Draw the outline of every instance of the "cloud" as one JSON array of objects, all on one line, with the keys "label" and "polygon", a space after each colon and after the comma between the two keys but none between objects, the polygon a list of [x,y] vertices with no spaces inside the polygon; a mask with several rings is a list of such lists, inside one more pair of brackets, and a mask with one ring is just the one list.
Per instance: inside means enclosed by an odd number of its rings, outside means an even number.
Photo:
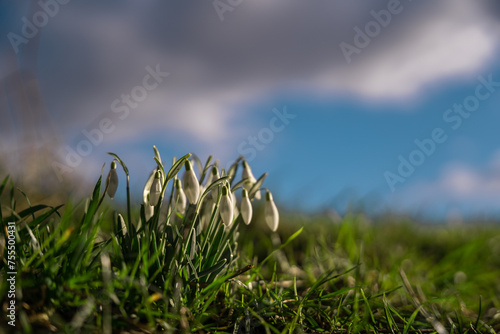
[{"label": "cloud", "polygon": [[369,11],[387,8],[387,1],[357,2],[256,1],[244,1],[221,22],[210,1],[185,0],[181,2],[133,1],[104,3],[100,1],[72,2],[66,6],[52,19],[41,35],[38,73],[42,91],[52,118],[67,141],[104,113],[108,112],[113,101],[141,82],[146,67],[158,64],[171,74],[105,141],[110,145],[126,138],[130,141],[142,138],[150,133],[161,133],[162,139],[190,141],[218,154],[232,148],[231,143],[240,136],[242,129],[254,126],[249,120],[253,115],[241,110],[242,106],[267,99],[291,86],[300,87],[305,94],[323,92],[327,96],[346,94],[359,98],[391,101],[420,96],[425,89],[454,78],[477,74],[491,61],[498,46],[499,19],[485,10],[493,1],[478,2],[454,0],[402,1],[404,9],[351,64],[347,63],[338,45],[343,41],[352,42],[354,26],[362,26],[373,19]]},{"label": "cloud", "polygon": [[438,178],[432,181],[421,182],[406,189],[403,194],[397,195],[407,201],[411,201],[413,204],[418,203],[433,206],[446,205],[453,204],[463,208],[472,207],[476,209],[493,208],[498,208],[500,193],[500,150],[495,152],[486,166],[477,168],[474,168],[463,163],[450,163],[444,168]]},{"label": "cloud", "polygon": [[[395,21],[399,18],[393,18],[391,24],[398,25],[397,29],[403,29],[396,37],[389,31],[383,31],[371,43],[378,43],[382,46],[372,52],[370,44],[358,60],[353,54],[352,64],[341,69],[334,67],[317,78],[319,88],[323,87],[331,91],[340,90],[373,99],[401,99],[415,96],[428,86],[448,79],[477,73],[491,61],[499,43],[493,31],[500,32],[498,23],[486,18],[482,13],[482,7],[476,3],[446,0],[429,7],[421,16],[419,21],[402,26]],[[401,17],[414,8],[403,8]],[[385,28],[390,30],[391,26]]]}]

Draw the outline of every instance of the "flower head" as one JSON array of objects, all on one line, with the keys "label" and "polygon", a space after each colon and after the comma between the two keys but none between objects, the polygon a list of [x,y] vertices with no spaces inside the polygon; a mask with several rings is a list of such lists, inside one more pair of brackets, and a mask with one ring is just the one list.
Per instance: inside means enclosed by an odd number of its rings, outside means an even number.
[{"label": "flower head", "polygon": [[[218,169],[216,166],[214,166],[211,171],[211,181],[212,183],[218,180],[219,180],[220,177]],[[217,190],[219,187],[211,191],[211,193],[212,199],[216,201],[218,197],[218,190]],[[207,182],[207,186],[209,185]]]},{"label": "flower head", "polygon": [[118,176],[116,170],[116,163],[114,160],[111,164],[111,166],[107,179],[108,184],[107,193],[110,198],[113,199],[117,189],[118,185]]},{"label": "flower head", "polygon": [[187,203],[186,198],[186,196],[182,187],[181,180],[177,178],[175,180],[174,201],[176,201],[176,206],[177,212],[181,213],[182,214],[185,212]]},{"label": "flower head", "polygon": [[127,232],[128,232],[127,229],[123,216],[120,214],[118,214],[118,219],[120,223],[122,231],[123,236],[126,236]]},{"label": "flower head", "polygon": [[224,224],[224,225],[229,226],[232,224],[233,214],[233,203],[227,186],[222,187],[222,196],[220,202],[220,215]]},{"label": "flower head", "polygon": [[248,196],[248,193],[246,189],[242,189],[241,211],[242,219],[246,225],[249,225],[251,221],[253,213],[253,209],[250,200]]},{"label": "flower head", "polygon": [[273,232],[277,230],[279,222],[279,213],[273,199],[271,192],[267,191],[266,195],[265,212],[265,220],[268,225]]},{"label": "flower head", "polygon": [[158,171],[155,173],[155,177],[151,186],[149,194],[149,204],[152,206],[156,206],[158,203],[161,193],[162,189],[161,180],[161,173],[162,172]]},{"label": "flower head", "polygon": [[198,180],[195,174],[190,161],[185,161],[185,168],[186,170],[183,179],[184,191],[190,203],[191,204],[195,204],[199,197],[200,189]]},{"label": "flower head", "polygon": [[[244,168],[242,174],[242,178],[247,180],[244,185],[244,187],[249,193],[251,189],[254,186],[257,181],[253,174],[253,173],[250,167],[246,161],[243,161],[243,166]],[[261,195],[260,191],[258,191],[254,194],[255,199],[259,200],[261,199]]]}]

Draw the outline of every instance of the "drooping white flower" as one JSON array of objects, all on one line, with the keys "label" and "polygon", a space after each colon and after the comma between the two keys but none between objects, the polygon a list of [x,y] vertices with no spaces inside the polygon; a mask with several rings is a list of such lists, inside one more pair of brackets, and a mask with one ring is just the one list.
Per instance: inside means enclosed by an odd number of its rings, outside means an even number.
[{"label": "drooping white flower", "polygon": [[[215,181],[219,180],[220,177],[219,172],[217,166],[214,166],[211,171],[211,183],[215,182]],[[211,191],[211,195],[213,200],[216,201],[218,197],[218,190],[220,187],[221,186],[217,187]],[[208,186],[209,186],[208,182],[207,185]]]},{"label": "drooping white flower", "polygon": [[176,208],[178,213],[184,214],[187,204],[186,196],[182,187],[181,180],[177,178],[176,177],[175,184],[174,197],[174,201],[176,201]]},{"label": "drooping white flower", "polygon": [[271,194],[268,190],[266,194],[265,213],[265,220],[267,224],[274,233],[277,230],[279,222],[279,213],[277,208],[274,202],[272,194]]},{"label": "drooping white flower", "polygon": [[250,200],[248,196],[248,193],[246,189],[242,189],[242,191],[241,210],[240,210],[242,217],[243,220],[246,225],[249,225],[251,221],[253,213],[253,209]]},{"label": "drooping white flower", "polygon": [[232,224],[233,216],[233,204],[230,193],[226,185],[222,189],[222,196],[220,202],[220,215],[224,224],[224,225],[229,226]]},{"label": "drooping white flower", "polygon": [[[244,168],[242,174],[242,179],[247,179],[247,180],[244,185],[244,187],[249,193],[251,189],[254,186],[257,181],[253,174],[253,173],[250,167],[246,161],[243,161],[243,166]],[[261,198],[261,194],[259,189],[255,194],[254,197],[255,199],[260,200]]]},{"label": "drooping white flower", "polygon": [[118,219],[120,223],[122,230],[123,237],[124,235],[125,237],[128,231],[127,230],[127,229],[123,216],[120,214],[118,214]]},{"label": "drooping white flower", "polygon": [[111,167],[107,178],[108,186],[107,193],[110,198],[113,199],[117,189],[118,185],[118,176],[116,170],[116,163],[114,160],[111,164]]},{"label": "drooping white flower", "polygon": [[158,171],[158,169],[156,169],[156,170],[152,172],[147,181],[144,187],[143,194],[143,200],[145,211],[145,215],[146,221],[150,219],[154,214],[154,206],[151,206],[149,200],[150,191],[156,175],[156,171]]},{"label": "drooping white flower", "polygon": [[207,228],[211,219],[213,211],[215,207],[215,202],[210,196],[206,196],[208,197],[204,200],[204,202],[201,219],[201,229],[199,230],[205,229]]},{"label": "drooping white flower", "polygon": [[185,161],[185,168],[186,170],[183,177],[184,191],[190,203],[191,204],[195,204],[199,197],[200,190],[199,183],[190,161]]},{"label": "drooping white flower", "polygon": [[161,173],[162,172],[158,171],[155,173],[155,177],[151,186],[149,194],[149,205],[153,206],[157,206],[161,193],[162,189],[161,180]]}]

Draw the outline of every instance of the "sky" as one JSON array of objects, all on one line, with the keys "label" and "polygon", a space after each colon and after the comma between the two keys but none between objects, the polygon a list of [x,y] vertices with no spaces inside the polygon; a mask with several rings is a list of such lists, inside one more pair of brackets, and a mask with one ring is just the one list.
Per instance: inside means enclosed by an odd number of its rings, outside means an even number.
[{"label": "sky", "polygon": [[23,173],[23,166],[42,170],[41,163],[30,163],[38,155],[48,166],[41,179],[54,185],[76,177],[95,182],[103,164],[112,160],[105,152],[115,152],[129,165],[133,189],[140,191],[154,165],[152,145],[157,145],[165,162],[190,152],[204,160],[211,154],[224,166],[244,154],[257,176],[269,171],[265,186],[272,190],[279,206],[312,212],[332,209],[343,213],[354,204],[374,213],[387,210],[416,213],[441,218],[453,215],[500,215],[500,62],[500,5],[495,0],[351,1],[252,0],[180,1],[138,0],[97,0],[0,1],[0,151],[10,173]]}]

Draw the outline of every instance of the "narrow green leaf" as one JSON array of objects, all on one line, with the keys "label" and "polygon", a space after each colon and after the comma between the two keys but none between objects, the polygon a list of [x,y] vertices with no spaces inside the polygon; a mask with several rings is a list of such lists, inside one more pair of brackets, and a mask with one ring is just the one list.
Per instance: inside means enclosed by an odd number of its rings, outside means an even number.
[{"label": "narrow green leaf", "polygon": [[408,320],[404,328],[404,330],[403,334],[408,334],[410,330],[413,323],[414,323],[415,319],[419,312],[422,307],[423,306],[419,306],[412,314]]},{"label": "narrow green leaf", "polygon": [[184,164],[184,162],[188,160],[191,156],[191,154],[187,154],[175,162],[169,171],[167,175],[167,181],[173,179],[178,173],[181,169]]},{"label": "narrow green leaf", "polygon": [[263,182],[264,182],[266,177],[267,177],[268,173],[264,173],[255,183],[252,187],[249,192],[249,198],[254,198],[256,193],[259,191],[262,186]]},{"label": "narrow green leaf", "polygon": [[210,268],[209,268],[198,273],[198,277],[200,278],[204,277],[213,273],[215,274],[215,276],[223,269],[227,262],[227,259],[223,258],[225,259],[223,259]]}]

